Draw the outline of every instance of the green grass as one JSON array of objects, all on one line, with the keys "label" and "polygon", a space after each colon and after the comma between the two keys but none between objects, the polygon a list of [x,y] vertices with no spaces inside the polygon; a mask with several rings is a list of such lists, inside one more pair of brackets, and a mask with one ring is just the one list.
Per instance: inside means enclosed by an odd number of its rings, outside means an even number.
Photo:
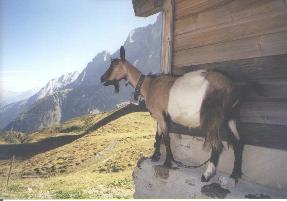
[{"label": "green grass", "polygon": [[[155,129],[155,123],[150,117],[148,113],[133,113],[122,117],[102,127],[97,130],[70,143],[54,149],[41,153],[37,154],[30,158],[23,160],[16,160],[13,166],[12,176],[8,188],[6,188],[6,182],[0,182],[0,198],[58,199],[114,199],[132,198],[134,190],[134,186],[132,178],[132,172],[141,154],[148,155],[152,154]],[[45,129],[41,131],[34,133],[29,136],[28,142],[37,142],[46,138],[67,135],[78,135],[82,133],[84,129],[92,125],[100,119],[108,114],[104,113],[99,115],[91,115],[71,120],[53,128]],[[6,181],[8,170],[8,161],[0,161],[0,180]],[[34,178],[22,178],[23,175]]]}]

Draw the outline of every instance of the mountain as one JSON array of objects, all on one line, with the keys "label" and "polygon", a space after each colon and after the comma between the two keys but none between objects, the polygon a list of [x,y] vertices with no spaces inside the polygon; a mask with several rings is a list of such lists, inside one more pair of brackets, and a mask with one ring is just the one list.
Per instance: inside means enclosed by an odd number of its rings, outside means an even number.
[{"label": "mountain", "polygon": [[29,101],[25,100],[22,100],[17,102],[8,104],[9,105],[5,105],[1,107],[0,108],[0,128],[4,128],[5,126],[11,122],[20,114],[24,111],[31,105]]},{"label": "mountain", "polygon": [[22,97],[20,93],[18,96],[23,98],[21,101],[11,103],[0,107],[0,128],[4,128],[6,126],[18,117],[20,118],[18,119],[23,119],[23,112],[29,111],[29,109],[35,108],[40,102],[34,105],[36,102],[63,89],[68,87],[71,83],[75,81],[75,80],[79,74],[78,72],[72,72],[74,73],[70,73],[64,74],[58,78],[55,78],[49,81],[45,86],[32,96],[29,97],[31,98],[23,99],[25,98],[24,93]]},{"label": "mountain", "polygon": [[[101,111],[108,111],[112,109],[119,103],[129,99],[132,91],[132,87],[120,87],[120,94],[115,94],[113,87],[104,87],[100,82],[100,77],[107,69],[110,64],[110,57],[114,58],[119,56],[119,49],[112,54],[106,51],[99,52],[78,76],[74,76],[70,83],[57,87],[60,79],[51,81],[35,95],[29,99],[31,103],[27,109],[18,114],[16,119],[5,126],[4,130],[14,130],[26,132],[30,132],[62,122],[75,117],[87,114],[94,110]],[[126,58],[144,73],[159,72],[160,60],[161,34],[161,15],[159,15],[155,23],[147,26],[134,29],[129,33],[124,45],[126,52]]]},{"label": "mountain", "polygon": [[75,72],[64,74],[59,77],[60,78],[55,78],[49,81],[39,92],[35,94],[35,99],[38,100],[39,100],[45,97],[53,94],[63,89],[75,81],[79,75],[79,74],[76,70]]}]

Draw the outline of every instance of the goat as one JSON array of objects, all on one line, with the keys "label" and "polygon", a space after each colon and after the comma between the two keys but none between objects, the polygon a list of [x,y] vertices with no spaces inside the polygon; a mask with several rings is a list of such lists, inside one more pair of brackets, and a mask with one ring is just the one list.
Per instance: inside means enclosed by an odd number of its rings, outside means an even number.
[{"label": "goat", "polygon": [[145,76],[134,66],[125,59],[125,51],[123,45],[120,49],[120,58],[112,59],[110,66],[106,72],[102,75],[101,80],[104,86],[114,85],[116,93],[119,91],[119,82],[124,79],[135,89],[135,99],[140,93],[143,97],[147,108],[151,115],[157,122],[157,131],[155,137],[154,152],[151,158],[157,162],[160,158],[160,143],[162,137],[166,148],[166,158],[163,166],[169,167],[172,166],[172,161],[175,161],[171,152],[169,130],[171,121],[192,128],[200,128],[206,134],[205,138],[204,147],[211,150],[211,156],[206,170],[201,177],[201,182],[206,182],[215,175],[216,169],[221,151],[223,147],[222,142],[225,133],[229,143],[233,146],[235,158],[233,171],[230,177],[238,181],[242,174],[241,167],[242,160],[243,144],[236,126],[238,110],[241,101],[233,83],[228,77],[219,72],[202,70],[199,70],[187,73],[182,76],[161,75],[157,76]]}]

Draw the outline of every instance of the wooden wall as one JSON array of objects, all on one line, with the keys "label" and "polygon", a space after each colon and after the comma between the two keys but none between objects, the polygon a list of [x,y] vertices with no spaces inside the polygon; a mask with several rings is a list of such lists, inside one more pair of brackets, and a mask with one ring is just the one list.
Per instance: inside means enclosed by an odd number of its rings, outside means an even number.
[{"label": "wooden wall", "polygon": [[212,68],[219,69],[226,72],[239,84],[248,81],[258,81],[266,90],[266,97],[250,96],[242,107],[241,114],[241,124],[240,129],[247,143],[252,144],[287,150],[287,0],[175,0],[174,27],[172,70],[175,74],[181,74],[185,72],[202,68]]}]

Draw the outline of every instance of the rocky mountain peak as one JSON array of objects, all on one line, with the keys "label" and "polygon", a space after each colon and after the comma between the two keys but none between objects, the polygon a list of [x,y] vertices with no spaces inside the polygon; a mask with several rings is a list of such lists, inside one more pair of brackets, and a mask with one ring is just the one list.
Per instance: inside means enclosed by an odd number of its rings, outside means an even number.
[{"label": "rocky mountain peak", "polygon": [[58,91],[58,90],[62,89],[75,81],[79,75],[79,72],[76,71],[74,72],[67,73],[62,75],[58,78],[51,79],[36,95],[37,98],[35,99],[38,100],[43,98],[46,96],[51,95]]}]

